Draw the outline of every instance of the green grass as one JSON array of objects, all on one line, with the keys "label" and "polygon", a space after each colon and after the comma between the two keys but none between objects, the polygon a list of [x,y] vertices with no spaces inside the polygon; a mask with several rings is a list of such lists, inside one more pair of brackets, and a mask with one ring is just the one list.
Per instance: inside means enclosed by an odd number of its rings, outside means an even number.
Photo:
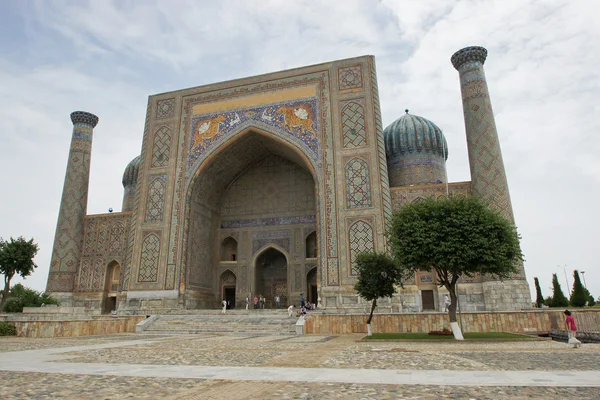
[{"label": "green grass", "polygon": [[[376,333],[369,337],[365,337],[366,340],[452,340],[455,338],[451,335],[446,336],[436,335],[430,335],[427,333]],[[487,332],[485,333],[468,333],[464,334],[465,339],[522,339],[528,337],[520,334],[516,334],[500,332]]]}]

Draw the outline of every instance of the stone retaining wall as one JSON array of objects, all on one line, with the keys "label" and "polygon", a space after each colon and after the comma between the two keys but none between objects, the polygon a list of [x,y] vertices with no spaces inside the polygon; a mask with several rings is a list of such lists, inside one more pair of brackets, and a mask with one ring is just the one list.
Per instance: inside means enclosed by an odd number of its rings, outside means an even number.
[{"label": "stone retaining wall", "polygon": [[[564,329],[564,317],[562,309],[545,309],[533,310],[514,312],[476,312],[462,313],[463,331],[468,332],[513,332],[518,333],[547,332],[553,329]],[[391,333],[406,332],[427,333],[433,330],[449,329],[449,319],[447,313],[402,313],[398,314],[375,314],[372,321],[373,333]],[[366,322],[369,315],[344,315],[318,314],[309,312],[305,325],[305,334],[333,334],[366,333],[367,329]],[[600,332],[600,309],[580,309],[572,311],[580,331]]]},{"label": "stone retaining wall", "polygon": [[109,317],[80,320],[59,320],[50,321],[46,320],[28,321],[20,321],[14,320],[9,322],[16,326],[17,336],[33,338],[43,338],[66,337],[85,336],[111,334],[120,333],[135,333],[136,324],[145,318],[145,316],[132,316],[128,317]]}]

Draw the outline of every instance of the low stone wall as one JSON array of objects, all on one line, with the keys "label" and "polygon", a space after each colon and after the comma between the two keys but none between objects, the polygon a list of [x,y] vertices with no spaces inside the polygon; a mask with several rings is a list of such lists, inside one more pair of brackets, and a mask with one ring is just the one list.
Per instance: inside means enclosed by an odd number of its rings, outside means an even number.
[{"label": "low stone wall", "polygon": [[17,336],[33,338],[43,338],[66,337],[85,336],[111,334],[120,333],[135,333],[136,324],[145,318],[145,316],[129,316],[127,317],[103,317],[81,320],[52,320],[23,321],[13,320],[9,322],[16,326]]},{"label": "low stone wall", "polygon": [[[533,309],[528,311],[510,312],[474,312],[462,313],[462,318],[457,318],[462,322],[463,332],[513,332],[518,333],[547,332],[553,329],[564,329],[564,317],[562,309]],[[449,319],[447,313],[401,313],[397,314],[375,314],[372,321],[373,333],[395,333],[404,332],[427,333],[433,330],[441,330],[449,327]],[[305,325],[305,334],[334,334],[367,333],[366,323],[368,315],[349,314],[345,315],[319,314],[309,312]],[[577,309],[572,312],[580,331],[596,332],[600,331],[600,309]]]}]

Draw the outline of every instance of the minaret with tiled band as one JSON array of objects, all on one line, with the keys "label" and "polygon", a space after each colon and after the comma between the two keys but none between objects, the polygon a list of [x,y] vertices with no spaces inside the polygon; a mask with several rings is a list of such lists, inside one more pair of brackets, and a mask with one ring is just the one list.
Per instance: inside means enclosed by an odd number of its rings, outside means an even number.
[{"label": "minaret with tiled band", "polygon": [[98,122],[98,117],[88,112],[77,111],[72,113],[70,117],[73,124],[73,129],[70,149],[55,237],[47,286],[47,292],[62,293],[74,292],[75,282],[82,252],[83,234],[83,224],[87,209],[91,153],[93,130]]},{"label": "minaret with tiled band", "polygon": [[[510,221],[514,224],[514,217],[507,180],[498,135],[483,66],[488,53],[486,48],[475,46],[461,49],[451,57],[452,64],[459,71],[471,176],[472,194],[478,196],[487,202],[490,206],[499,210]],[[517,274],[503,282],[485,278],[483,284],[485,303],[488,310],[505,310],[527,308],[531,307],[531,298],[522,263],[519,263]]]}]

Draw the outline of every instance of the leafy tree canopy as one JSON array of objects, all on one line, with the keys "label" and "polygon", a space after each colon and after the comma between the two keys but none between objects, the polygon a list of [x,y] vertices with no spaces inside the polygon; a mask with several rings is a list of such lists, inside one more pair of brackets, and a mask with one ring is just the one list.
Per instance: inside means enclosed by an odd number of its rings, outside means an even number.
[{"label": "leafy tree canopy", "polygon": [[37,266],[33,260],[38,251],[38,246],[34,241],[34,239],[26,240],[22,237],[15,239],[11,237],[9,242],[0,238],[0,274],[4,275],[4,285],[2,305],[6,302],[10,288],[10,282],[16,273],[24,278],[31,274]]},{"label": "leafy tree canopy", "polygon": [[367,323],[370,324],[376,304],[377,298],[390,297],[396,292],[396,285],[400,284],[400,272],[396,264],[391,258],[384,254],[373,252],[368,252],[357,255],[356,262],[358,273],[358,277],[355,285],[355,289],[359,295],[367,300],[372,302],[371,312]]},{"label": "leafy tree canopy", "polygon": [[6,312],[22,312],[23,307],[39,307],[43,304],[47,305],[52,304],[59,304],[59,302],[46,293],[39,292],[33,289],[26,287],[19,283],[11,287],[8,298],[3,309]]},{"label": "leafy tree canopy", "polygon": [[520,238],[513,224],[507,220],[497,211],[489,208],[486,203],[475,197],[456,197],[435,199],[431,197],[422,201],[413,203],[402,208],[393,215],[389,236],[393,254],[400,265],[403,276],[409,276],[418,270],[436,270],[439,285],[447,287],[451,297],[450,314],[450,322],[456,322],[456,297],[455,286],[459,278],[463,275],[471,277],[475,274],[488,274],[503,279],[517,272],[517,265],[524,260],[519,243]]}]

